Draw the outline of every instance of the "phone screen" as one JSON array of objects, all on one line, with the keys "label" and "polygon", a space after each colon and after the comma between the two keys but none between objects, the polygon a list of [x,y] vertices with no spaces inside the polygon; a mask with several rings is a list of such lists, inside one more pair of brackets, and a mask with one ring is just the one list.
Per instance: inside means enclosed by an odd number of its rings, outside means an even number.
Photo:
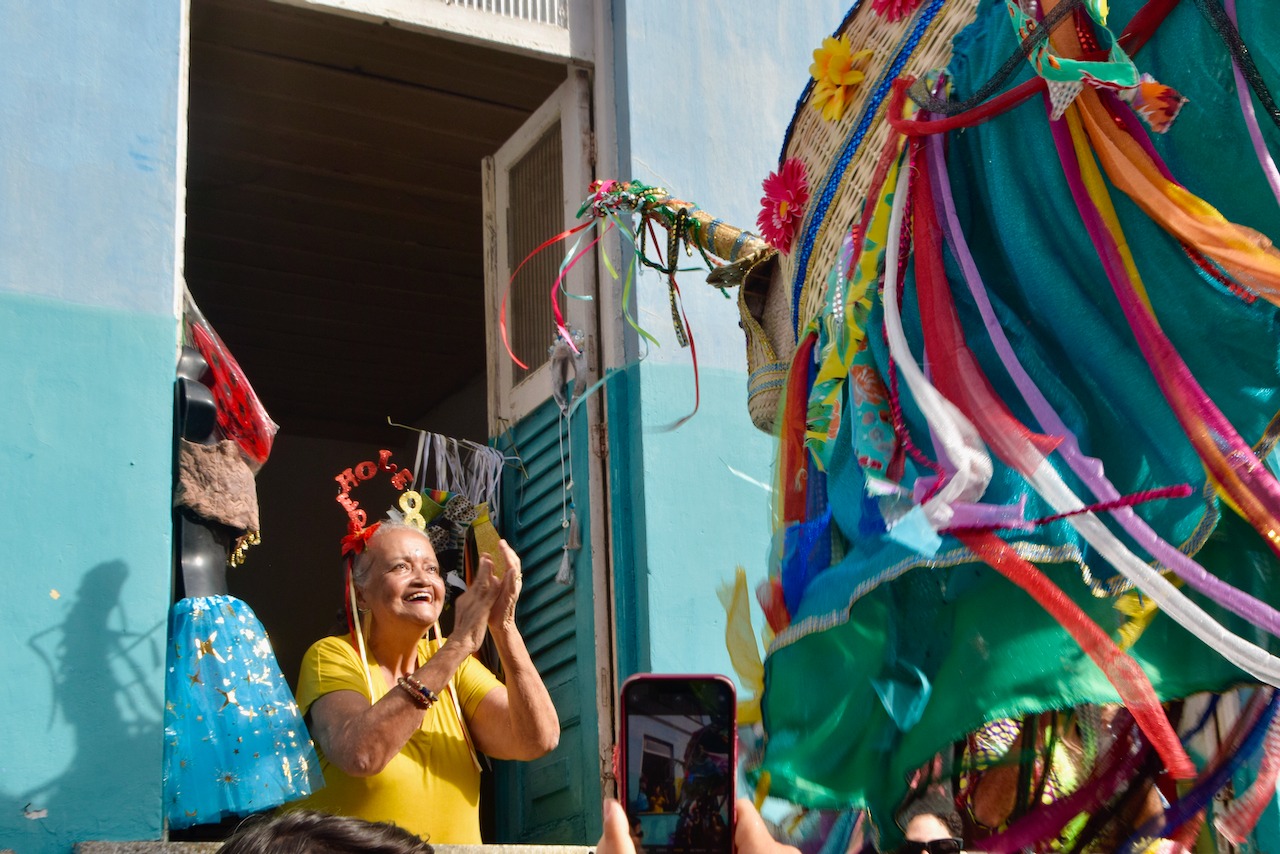
[{"label": "phone screen", "polygon": [[624,800],[638,854],[673,854],[677,852],[728,854],[732,849],[732,823],[736,767],[735,734],[736,699],[733,684],[725,677],[638,675],[625,682],[622,692],[623,737],[621,778]]}]

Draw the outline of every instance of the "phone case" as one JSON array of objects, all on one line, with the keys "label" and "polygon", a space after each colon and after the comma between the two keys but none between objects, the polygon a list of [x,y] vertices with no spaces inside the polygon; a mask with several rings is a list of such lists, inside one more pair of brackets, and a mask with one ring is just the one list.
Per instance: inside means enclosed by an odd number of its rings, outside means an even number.
[{"label": "phone case", "polygon": [[[732,681],[716,673],[638,673],[623,682],[618,709],[621,720],[617,730],[620,737],[613,756],[614,774],[618,783],[618,794],[632,826],[632,835],[645,835],[644,839],[636,839],[647,850],[721,851],[731,854],[733,835],[733,805],[736,799],[737,761],[736,690]],[[684,744],[672,744],[672,765],[682,769],[680,782],[669,781],[664,803],[650,803],[648,793],[640,800],[631,785],[631,765],[643,761],[643,750],[634,758],[627,754],[631,735],[628,719],[635,709],[628,709],[627,689],[639,682],[693,682],[714,681],[728,691],[728,701],[721,717],[715,717],[700,730],[695,730]],[[688,834],[682,828],[692,821],[706,825],[708,797],[723,808],[723,830],[716,828],[717,842],[703,845],[687,836],[676,842],[669,834]],[[705,752],[696,742],[706,730],[714,730],[708,737],[717,742],[715,752]],[[720,729],[727,735],[726,756],[718,753]],[[710,777],[717,781],[714,789],[699,789],[707,785]],[[679,791],[668,789],[673,783]]]},{"label": "phone case", "polygon": [[493,561],[493,572],[496,578],[502,578],[507,569],[506,561],[500,546],[500,536],[490,519],[487,504],[482,503],[477,506],[477,516],[468,529],[466,539],[468,562],[472,572],[477,568],[480,554],[489,554]]}]

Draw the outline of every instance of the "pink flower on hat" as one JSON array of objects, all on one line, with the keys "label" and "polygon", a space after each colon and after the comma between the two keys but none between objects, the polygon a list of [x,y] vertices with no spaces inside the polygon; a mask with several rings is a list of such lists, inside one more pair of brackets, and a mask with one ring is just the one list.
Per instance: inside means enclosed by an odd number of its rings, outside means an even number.
[{"label": "pink flower on hat", "polygon": [[781,252],[788,254],[809,198],[806,170],[803,162],[795,158],[787,158],[777,172],[771,173],[764,179],[763,186],[764,195],[761,201],[762,208],[757,218],[757,225],[766,241]]},{"label": "pink flower on hat", "polygon": [[913,13],[919,4],[921,0],[873,0],[872,7],[874,12],[887,20],[891,22],[897,21]]}]

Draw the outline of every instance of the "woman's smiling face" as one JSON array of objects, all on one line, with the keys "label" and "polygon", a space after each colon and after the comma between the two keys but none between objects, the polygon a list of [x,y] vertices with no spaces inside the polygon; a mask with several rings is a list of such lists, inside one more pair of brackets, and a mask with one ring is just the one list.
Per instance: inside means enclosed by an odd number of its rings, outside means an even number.
[{"label": "woman's smiling face", "polygon": [[370,564],[364,581],[359,590],[364,605],[369,608],[373,621],[406,621],[426,629],[438,621],[444,601],[444,584],[434,550],[425,534],[411,528],[392,528],[379,533],[368,546]]}]

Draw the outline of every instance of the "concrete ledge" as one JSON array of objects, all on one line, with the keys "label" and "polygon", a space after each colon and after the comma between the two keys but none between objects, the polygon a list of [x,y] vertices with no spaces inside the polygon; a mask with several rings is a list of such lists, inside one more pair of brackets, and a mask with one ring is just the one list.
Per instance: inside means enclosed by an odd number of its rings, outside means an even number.
[{"label": "concrete ledge", "polygon": [[221,846],[221,842],[79,842],[74,847],[75,854],[214,854]]},{"label": "concrete ledge", "polygon": [[[222,845],[217,842],[82,842],[75,845],[75,854],[215,854]],[[549,845],[496,845],[433,845],[437,854],[590,854],[595,846]]]}]

